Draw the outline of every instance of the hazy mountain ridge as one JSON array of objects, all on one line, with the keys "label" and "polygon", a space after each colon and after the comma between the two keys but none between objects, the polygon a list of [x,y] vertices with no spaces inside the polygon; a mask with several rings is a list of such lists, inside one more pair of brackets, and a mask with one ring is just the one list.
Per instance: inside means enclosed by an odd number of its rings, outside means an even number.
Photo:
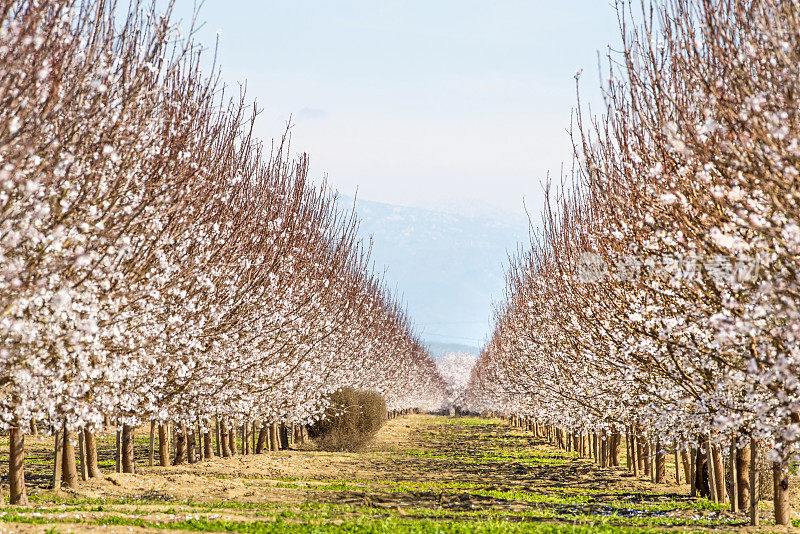
[{"label": "hazy mountain ridge", "polygon": [[[488,335],[493,301],[501,298],[504,286],[504,273],[509,253],[515,251],[519,242],[528,240],[528,220],[519,215],[498,213],[495,217],[461,215],[418,208],[398,206],[371,201],[357,200],[356,208],[360,221],[359,234],[366,239],[373,235],[373,258],[377,271],[386,273],[386,281],[402,296],[422,338],[432,346],[456,343],[462,347],[457,351],[475,353]],[[343,205],[352,205],[352,199],[342,198]]]}]

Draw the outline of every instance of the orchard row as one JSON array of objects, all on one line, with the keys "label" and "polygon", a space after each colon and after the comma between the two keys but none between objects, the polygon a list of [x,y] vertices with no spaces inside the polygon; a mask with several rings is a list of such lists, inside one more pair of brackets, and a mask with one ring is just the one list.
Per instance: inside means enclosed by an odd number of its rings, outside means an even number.
[{"label": "orchard row", "polygon": [[22,466],[24,435],[34,425],[52,430],[94,432],[110,419],[130,428],[149,422],[192,428],[220,421],[226,430],[247,421],[308,423],[324,412],[326,395],[343,386],[379,391],[392,411],[427,406],[441,397],[442,383],[430,356],[413,331],[405,312],[370,267],[369,247],[356,238],[358,222],[326,187],[309,183],[307,156],[291,157],[287,138],[266,147],[254,138],[255,106],[247,106],[244,94],[233,94],[201,69],[209,62],[198,44],[181,36],[169,16],[134,2],[125,16],[101,0],[18,1],[4,3],[0,16],[0,424],[12,431],[11,471],[12,503],[25,500]]},{"label": "orchard row", "polygon": [[604,113],[590,117],[580,108],[572,132],[576,160],[571,180],[550,195],[543,222],[528,251],[518,256],[508,272],[506,300],[497,311],[495,330],[472,375],[469,394],[473,408],[511,414],[543,426],[565,446],[596,436],[613,451],[624,441],[661,461],[666,450],[678,451],[699,464],[694,478],[698,491],[723,500],[726,486],[742,508],[749,506],[751,447],[761,449],[770,463],[773,476],[776,524],[790,522],[788,466],[796,460],[800,428],[800,141],[800,7],[796,0],[701,1],[662,0],[649,2],[641,12],[619,3],[622,51],[609,53]]}]

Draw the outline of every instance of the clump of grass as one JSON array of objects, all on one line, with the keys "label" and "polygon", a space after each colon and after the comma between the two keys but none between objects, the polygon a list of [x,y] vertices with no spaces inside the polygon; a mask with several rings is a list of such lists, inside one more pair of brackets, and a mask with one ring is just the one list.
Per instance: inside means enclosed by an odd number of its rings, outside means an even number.
[{"label": "clump of grass", "polygon": [[329,451],[346,451],[353,452],[361,450],[384,424],[387,418],[387,409],[385,401],[379,393],[370,391],[359,391],[348,387],[339,390],[329,396],[330,404],[323,419],[310,427],[309,432],[319,449]]}]

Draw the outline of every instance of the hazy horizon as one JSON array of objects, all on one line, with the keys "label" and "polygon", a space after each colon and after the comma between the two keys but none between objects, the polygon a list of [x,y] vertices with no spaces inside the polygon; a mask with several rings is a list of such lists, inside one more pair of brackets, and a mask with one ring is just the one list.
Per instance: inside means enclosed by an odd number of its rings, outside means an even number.
[{"label": "hazy horizon", "polygon": [[[493,302],[502,300],[504,287],[504,273],[509,253],[513,253],[519,243],[527,241],[529,231],[527,218],[503,216],[502,212],[466,215],[415,207],[407,207],[367,200],[357,200],[356,207],[360,220],[359,234],[364,240],[373,235],[372,258],[377,272],[381,274],[388,287],[396,290],[400,299],[407,308],[418,333],[425,342],[436,344],[459,344],[473,348],[476,353],[490,333],[493,320]],[[341,203],[351,205],[353,198],[343,197]]]},{"label": "hazy horizon", "polygon": [[[240,82],[262,110],[255,132],[265,143],[282,135],[291,119],[291,151],[309,153],[311,180],[326,183],[346,198],[358,198],[362,237],[375,236],[373,256],[377,270],[402,298],[422,338],[428,342],[462,343],[479,348],[491,331],[493,302],[502,299],[507,256],[528,238],[528,219],[538,225],[547,175],[557,181],[563,166],[571,166],[572,146],[567,132],[576,102],[576,72],[584,72],[580,87],[584,103],[597,104],[600,100],[597,58],[617,37],[617,18],[612,5],[584,0],[566,0],[558,4],[506,0],[488,5],[475,1],[393,1],[378,3],[356,1],[332,4],[316,0],[296,3],[206,0],[199,12],[196,40],[210,47],[219,39],[217,59],[223,81],[234,90]],[[194,0],[177,0],[175,16],[186,24],[194,8]],[[414,224],[414,209],[428,210],[435,231]],[[382,209],[364,211],[369,202],[411,210],[392,218]],[[433,213],[462,217],[453,223]]]}]

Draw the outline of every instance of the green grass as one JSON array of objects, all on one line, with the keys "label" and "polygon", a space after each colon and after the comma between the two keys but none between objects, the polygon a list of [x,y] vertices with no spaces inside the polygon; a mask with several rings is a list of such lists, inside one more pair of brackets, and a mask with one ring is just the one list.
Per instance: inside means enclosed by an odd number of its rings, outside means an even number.
[{"label": "green grass", "polygon": [[[590,532],[617,533],[654,532],[667,527],[695,528],[736,525],[737,518],[727,514],[725,505],[683,496],[660,495],[655,485],[646,493],[636,492],[628,486],[594,485],[574,475],[575,470],[591,470],[586,460],[535,441],[530,433],[509,427],[500,420],[464,417],[428,419],[427,426],[413,431],[406,450],[372,453],[370,461],[381,463],[387,479],[344,479],[322,476],[313,478],[252,476],[241,479],[245,487],[276,487],[299,503],[217,501],[213,502],[169,501],[148,498],[120,499],[84,498],[44,491],[30,493],[31,506],[0,509],[0,522],[49,525],[79,523],[204,532],[270,533],[275,532],[316,532],[384,533],[399,532],[437,533],[530,532],[535,533]],[[137,432],[137,452],[146,460],[148,430]],[[359,463],[358,454],[313,453],[318,456],[348,458]],[[113,433],[100,440],[102,447],[113,446]],[[47,457],[37,457],[34,463],[49,467]],[[106,472],[115,464],[105,456]],[[596,470],[601,482],[606,471]]]},{"label": "green grass", "polygon": [[[422,532],[495,532],[499,526],[515,527],[511,532],[567,532],[563,530],[542,530],[539,522],[545,519],[555,520],[590,528],[601,528],[595,532],[650,532],[650,530],[632,530],[620,528],[620,524],[648,527],[665,526],[711,526],[727,523],[705,519],[677,519],[666,517],[624,517],[613,514],[601,517],[594,517],[564,513],[550,513],[540,510],[518,512],[495,510],[479,510],[446,514],[426,508],[381,509],[322,503],[307,503],[290,510],[283,505],[274,503],[249,504],[225,501],[212,503],[180,502],[158,510],[136,508],[124,511],[115,509],[116,505],[153,504],[148,502],[114,501],[86,500],[81,505],[55,507],[44,509],[37,507],[17,508],[11,513],[0,513],[0,522],[47,524],[54,522],[52,518],[29,515],[45,512],[49,515],[62,516],[59,522],[70,523],[75,522],[102,525],[122,525],[196,531],[251,532],[278,532],[272,529],[279,524],[287,532],[390,532],[399,531]],[[200,517],[170,521],[149,521],[137,516],[155,512],[174,516],[187,512],[193,515],[219,513],[225,510],[236,510],[264,518],[256,521],[222,521]],[[65,514],[80,512],[107,512],[112,514],[99,519],[87,520],[63,518]],[[346,527],[340,524],[333,530],[322,529],[326,522],[346,521]],[[434,525],[440,525],[442,530],[435,530]],[[292,519],[288,524],[281,524],[288,519]]]},{"label": "green grass", "polygon": [[[266,520],[247,521],[214,520],[206,518],[196,518],[171,521],[154,521],[121,515],[111,515],[96,519],[74,520],[67,522],[72,523],[103,526],[124,526],[196,532],[230,532],[250,534],[293,533],[331,533],[335,532],[358,533],[383,533],[404,532],[425,534],[464,533],[532,533],[536,534],[585,533],[629,534],[658,532],[654,528],[621,527],[606,523],[583,524],[535,523],[521,521],[517,518],[486,519],[482,521],[443,520],[439,521],[423,518],[395,516],[377,519],[369,516],[356,517],[344,522],[332,521],[329,514],[307,514],[300,516],[291,512],[283,511]],[[51,518],[26,516],[12,513],[0,513],[0,521],[8,523],[49,525],[53,522]]]},{"label": "green grass", "polygon": [[442,418],[443,424],[461,427],[488,427],[506,424],[501,419],[493,418],[468,417],[457,417],[453,418]]}]

